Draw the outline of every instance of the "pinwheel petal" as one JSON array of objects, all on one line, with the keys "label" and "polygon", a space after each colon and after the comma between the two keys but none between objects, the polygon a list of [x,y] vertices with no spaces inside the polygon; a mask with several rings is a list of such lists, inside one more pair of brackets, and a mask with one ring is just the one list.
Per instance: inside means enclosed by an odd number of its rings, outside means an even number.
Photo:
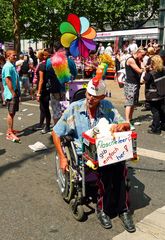
[{"label": "pinwheel petal", "polygon": [[81,32],[80,33],[82,34],[87,31],[90,25],[88,19],[84,17],[80,17],[81,28]]},{"label": "pinwheel petal", "polygon": [[80,21],[79,17],[75,14],[69,14],[67,20],[68,22],[72,24],[78,34],[80,33],[81,25],[80,26]]},{"label": "pinwheel petal", "polygon": [[70,52],[73,57],[76,57],[80,54],[78,46],[78,42],[79,42],[77,38],[76,40],[74,40],[71,44],[70,49],[69,47]]},{"label": "pinwheel petal", "polygon": [[62,22],[60,25],[60,30],[61,34],[67,33],[71,33],[75,35],[77,35],[77,33],[74,27],[73,27],[71,23],[67,22]]},{"label": "pinwheel petal", "polygon": [[72,42],[73,41],[78,37],[70,33],[64,33],[61,37],[61,43],[64,47],[68,48]]},{"label": "pinwheel petal", "polygon": [[90,50],[95,50],[96,48],[96,43],[92,40],[87,39],[83,38],[85,39],[81,38],[82,41],[86,47]]},{"label": "pinwheel petal", "polygon": [[87,58],[89,55],[89,50],[88,49],[80,39],[78,43],[79,45],[78,46],[80,53],[81,56],[85,58]]},{"label": "pinwheel petal", "polygon": [[92,39],[94,39],[96,36],[96,32],[94,28],[90,27],[89,26],[88,30],[81,35],[83,38]]}]

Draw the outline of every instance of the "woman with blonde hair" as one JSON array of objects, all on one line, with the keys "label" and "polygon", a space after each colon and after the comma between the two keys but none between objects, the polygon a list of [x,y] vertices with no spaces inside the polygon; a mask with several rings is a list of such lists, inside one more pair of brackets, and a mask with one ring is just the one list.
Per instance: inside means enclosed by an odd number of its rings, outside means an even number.
[{"label": "woman with blonde hair", "polygon": [[145,74],[144,79],[146,89],[145,90],[145,96],[147,101],[149,102],[151,110],[153,117],[152,123],[150,127],[152,128],[148,130],[148,133],[153,134],[161,134],[161,130],[165,130],[165,69],[163,66],[163,62],[160,56],[156,55],[151,58],[151,61],[150,70]]}]

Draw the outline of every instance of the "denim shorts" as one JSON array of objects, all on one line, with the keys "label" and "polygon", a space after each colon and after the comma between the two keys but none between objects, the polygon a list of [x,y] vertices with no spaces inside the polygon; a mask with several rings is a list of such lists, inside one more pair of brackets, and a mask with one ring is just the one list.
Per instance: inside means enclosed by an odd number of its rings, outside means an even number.
[{"label": "denim shorts", "polygon": [[53,94],[54,93],[50,94],[51,105],[53,114],[53,118],[60,118],[62,114],[62,110],[61,106],[60,101],[65,100],[65,93],[60,93],[62,94],[58,93],[55,93]]}]

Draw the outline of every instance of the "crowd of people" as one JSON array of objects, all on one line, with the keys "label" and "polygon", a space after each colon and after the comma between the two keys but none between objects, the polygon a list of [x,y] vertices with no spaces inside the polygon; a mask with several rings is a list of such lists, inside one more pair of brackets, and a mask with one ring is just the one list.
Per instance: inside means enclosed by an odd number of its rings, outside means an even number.
[{"label": "crowd of people", "polygon": [[[109,42],[105,48],[101,42],[98,46],[96,51],[90,53],[88,58],[84,59],[80,57],[75,58],[67,56],[69,67],[72,73],[72,79],[75,79],[78,74],[83,72],[82,78],[91,78],[95,76],[97,68],[99,64],[99,56],[103,54],[109,55],[115,63],[116,73],[120,72],[120,70],[124,70],[125,74],[124,92],[126,100],[125,103],[125,120],[131,124],[131,128],[134,129],[133,122],[133,116],[134,108],[138,105],[140,86],[145,83],[145,96],[146,98],[143,111],[150,110],[153,115],[153,122],[148,131],[150,133],[160,134],[165,127],[164,116],[164,95],[152,97],[150,92],[154,90],[157,86],[152,83],[157,79],[164,76],[165,56],[165,51],[161,49],[155,40],[150,40],[148,44],[143,47],[137,45],[134,39],[129,42],[127,40],[122,47],[115,52],[114,46]],[[51,55],[47,49],[38,51],[36,54],[30,46],[28,53],[19,55],[19,60],[15,57],[11,60],[10,59],[6,52],[6,59],[2,50],[0,56],[0,82],[2,106],[6,105],[9,96],[4,95],[5,82],[2,81],[2,69],[9,68],[8,63],[10,60],[16,66],[16,74],[19,76],[17,85],[19,85],[18,90],[20,95],[31,95],[31,99],[37,99],[40,104],[40,118],[39,123],[35,128],[35,130],[42,130],[42,133],[47,133],[50,129],[51,118],[49,108],[49,99],[53,110],[53,118],[54,124],[57,122],[61,115],[61,108],[59,102],[65,99],[65,86],[61,86],[53,70],[48,64]],[[44,121],[46,118],[46,125],[44,128]],[[154,59],[157,59],[157,67]],[[48,82],[48,78],[50,78],[50,82]]]},{"label": "crowd of people", "polygon": [[[129,54],[127,50],[123,55],[117,56],[119,65],[117,72],[121,69],[125,71],[125,77],[124,90],[126,102],[125,103],[125,117],[126,121],[131,123],[131,128],[133,131],[134,127],[133,115],[135,107],[138,106],[140,86],[145,83],[145,102],[144,107],[141,111],[151,111],[153,118],[152,124],[149,126],[148,133],[153,134],[161,134],[161,130],[165,130],[165,84],[164,86],[165,78],[165,71],[164,73],[165,65],[165,50],[160,50],[159,46],[154,41],[150,41],[148,45],[149,46],[137,48],[135,41],[129,48],[133,50]],[[161,88],[161,94],[159,89]]]},{"label": "crowd of people", "polygon": [[[50,131],[51,116],[49,108],[49,103],[51,100],[51,104],[53,113],[53,120],[55,124],[61,116],[62,112],[62,108],[60,104],[60,101],[65,99],[65,84],[60,83],[58,80],[50,60],[51,55],[52,55],[48,49],[39,50],[36,56],[31,48],[29,50],[29,54],[19,54],[19,60],[17,60],[17,54],[15,50],[6,50],[5,55],[0,57],[1,65],[1,94],[3,101],[3,106],[7,105],[8,109],[7,124],[7,128],[6,139],[13,141],[17,141],[21,140],[16,136],[17,131],[13,128],[15,114],[19,109],[19,103],[22,95],[27,95],[31,94],[33,99],[35,94],[35,99],[39,102],[40,114],[39,123],[34,127],[34,131],[41,130],[41,133],[44,134]],[[66,51],[60,46],[57,52],[61,51],[66,58],[68,63],[69,70],[71,74],[71,79],[75,79],[77,72],[76,66],[73,60],[67,57]],[[44,125],[44,121],[46,122]]]},{"label": "crowd of people", "polygon": [[[165,50],[161,50],[159,45],[156,40],[150,39],[148,43],[144,46],[138,46],[135,39],[130,40],[132,41],[126,41],[123,45],[121,49],[117,49],[116,53],[109,42],[105,48],[101,42],[97,50],[97,54],[101,54],[106,53],[112,56],[115,62],[116,76],[118,76],[117,72],[118,73],[124,73],[124,92],[126,101],[125,102],[125,120],[131,124],[131,130],[135,129],[134,126],[133,116],[134,110],[138,105],[139,101],[139,96],[140,86],[145,83],[145,100],[144,107],[141,111],[151,111],[153,116],[153,120],[151,125],[149,126],[148,133],[153,134],[161,134],[161,130],[165,130],[165,88],[164,83],[165,54]],[[158,86],[162,89],[161,93],[157,91]],[[157,83],[157,79],[159,79],[159,83]],[[154,90],[156,93],[152,94]]]},{"label": "crowd of people", "polygon": [[[156,98],[148,97],[151,90],[150,88],[157,88],[153,86],[153,82],[157,75],[164,77],[165,55],[165,51],[160,49],[159,45],[157,44],[156,40],[150,40],[147,45],[143,47],[137,45],[134,39],[129,42],[127,40],[122,47],[115,52],[114,46],[109,42],[105,48],[101,42],[98,46],[96,51],[90,53],[89,57],[85,59],[81,59],[81,57],[74,58],[70,56],[68,59],[73,78],[76,78],[77,74],[83,73],[80,77],[87,78],[91,78],[95,76],[97,68],[99,64],[99,56],[105,54],[110,55],[115,63],[116,73],[122,69],[125,73],[124,91],[126,100],[125,105],[125,120],[131,124],[132,129],[134,129],[133,122],[133,115],[134,109],[138,103],[139,97],[139,93],[141,84],[145,84],[145,95],[146,99],[143,111],[147,110],[151,110],[153,117],[153,124],[150,126],[149,133],[161,134],[161,129],[164,129],[164,96],[159,96]],[[59,101],[65,99],[65,87],[60,85],[54,73],[54,70],[50,68],[45,64],[51,55],[48,50],[39,50],[36,54],[30,46],[28,53],[19,55],[19,59],[16,58],[12,59],[16,68],[16,71],[19,77],[18,82],[20,95],[31,95],[31,99],[37,99],[40,104],[40,119],[38,124],[35,129],[41,129],[43,133],[50,131],[50,124],[51,118],[49,108],[49,100],[51,100],[52,109],[57,109],[53,113],[53,118],[54,124],[57,122],[61,115],[61,111]],[[4,95],[4,90],[5,84],[2,84],[2,74],[0,76],[0,83],[2,106],[6,106],[7,102]],[[10,61],[6,53],[6,58],[1,50],[0,59],[0,73],[2,73],[2,67]],[[159,61],[159,66],[157,66],[155,70],[153,68],[153,63],[155,54],[157,57],[157,64]],[[50,81],[50,83],[45,82],[44,78],[56,79],[56,81]],[[44,128],[44,121],[46,118],[46,125]],[[152,107],[156,101],[155,105],[160,107]],[[152,72],[152,77],[148,78]],[[160,73],[158,75],[153,71]]]}]

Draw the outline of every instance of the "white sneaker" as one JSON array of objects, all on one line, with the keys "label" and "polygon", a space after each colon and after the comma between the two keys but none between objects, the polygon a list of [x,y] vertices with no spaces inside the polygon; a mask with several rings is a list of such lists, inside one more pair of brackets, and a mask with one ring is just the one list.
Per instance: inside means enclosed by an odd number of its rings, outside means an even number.
[{"label": "white sneaker", "polygon": [[131,131],[135,130],[135,129],[134,125],[130,124],[130,129]]}]

